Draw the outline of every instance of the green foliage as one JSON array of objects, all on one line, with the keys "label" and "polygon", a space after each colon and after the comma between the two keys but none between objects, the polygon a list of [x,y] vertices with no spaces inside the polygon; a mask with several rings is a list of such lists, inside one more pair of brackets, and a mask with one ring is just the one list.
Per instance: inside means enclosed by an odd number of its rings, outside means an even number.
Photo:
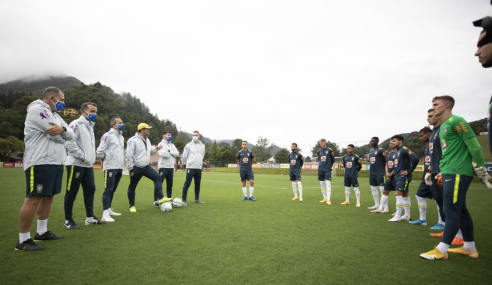
[{"label": "green foliage", "polygon": [[0,85],[0,93],[19,92],[23,92],[37,94],[41,94],[44,89],[50,86],[55,86],[63,90],[67,90],[72,88],[81,84],[82,82],[77,79],[73,77],[56,77],[50,76],[49,78],[41,79],[36,79],[28,78],[17,80],[11,81]]},{"label": "green foliage", "polygon": [[[210,166],[214,166],[218,165],[221,166],[228,163],[236,163],[236,158],[237,150],[225,143],[218,144],[215,140],[212,144],[206,144],[206,155],[206,159],[210,161]],[[208,149],[208,156],[207,154]]]},{"label": "green foliage", "polygon": [[25,148],[24,142],[12,136],[10,136],[6,138],[0,138],[0,154],[2,158],[2,161],[6,161],[6,157],[10,156],[11,153],[15,151],[23,151]]},{"label": "green foliage", "polygon": [[281,149],[277,151],[277,152],[274,156],[276,164],[277,163],[288,163],[289,161],[289,160],[288,156],[290,152],[285,148],[281,148]]},{"label": "green foliage", "polygon": [[488,119],[484,118],[473,122],[468,123],[473,130],[476,136],[477,134],[477,137],[480,133],[481,132],[486,132],[488,131],[487,126],[487,120]]},{"label": "green foliage", "polygon": [[257,162],[265,162],[272,156],[273,150],[273,144],[270,144],[269,140],[267,138],[259,137],[257,143],[253,148],[252,150],[255,154],[255,158]]},{"label": "green foliage", "polygon": [[[326,145],[329,148],[334,152],[334,156],[340,156],[340,150],[339,146],[335,143],[327,140]],[[321,148],[319,141],[318,141],[312,150],[312,157],[316,157],[318,156],[318,152]]]},{"label": "green foliage", "polygon": [[240,151],[238,150],[242,149],[242,139],[236,138],[238,139],[235,139],[232,143],[232,147],[237,150]]}]

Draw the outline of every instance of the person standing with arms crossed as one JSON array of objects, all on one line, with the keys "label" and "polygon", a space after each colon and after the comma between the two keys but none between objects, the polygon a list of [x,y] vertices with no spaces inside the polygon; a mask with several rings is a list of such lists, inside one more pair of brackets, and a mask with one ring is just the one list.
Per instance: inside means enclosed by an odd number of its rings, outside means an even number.
[{"label": "person standing with arms crossed", "polygon": [[200,186],[202,173],[203,161],[205,154],[205,145],[199,140],[200,136],[199,131],[194,131],[192,135],[192,141],[187,144],[184,149],[183,153],[182,160],[186,165],[186,179],[182,191],[182,197],[183,205],[187,205],[187,193],[193,179],[194,179],[195,189],[195,203],[203,204],[199,197],[200,195]]},{"label": "person standing with arms crossed", "polygon": [[43,250],[43,246],[37,244],[31,239],[30,230],[31,224],[35,214],[37,214],[37,231],[34,240],[38,241],[45,240],[54,240],[64,238],[47,230],[47,225],[52,203],[55,195],[61,192],[63,173],[63,165],[66,155],[64,142],[73,139],[73,132],[57,113],[62,110],[65,105],[64,94],[61,90],[55,87],[47,87],[43,93],[43,99],[34,101],[28,105],[24,131],[25,137],[24,169],[26,180],[26,195],[19,213],[19,240],[14,250],[24,250],[28,251]]},{"label": "person standing with arms crossed", "polygon": [[102,136],[100,145],[97,149],[97,157],[103,160],[104,177],[105,189],[102,196],[103,212],[102,221],[108,222],[112,222],[116,221],[110,216],[119,216],[122,214],[114,212],[111,206],[114,194],[117,189],[119,182],[121,178],[124,164],[124,139],[122,135],[124,124],[120,117],[115,117],[110,120],[111,129]]}]

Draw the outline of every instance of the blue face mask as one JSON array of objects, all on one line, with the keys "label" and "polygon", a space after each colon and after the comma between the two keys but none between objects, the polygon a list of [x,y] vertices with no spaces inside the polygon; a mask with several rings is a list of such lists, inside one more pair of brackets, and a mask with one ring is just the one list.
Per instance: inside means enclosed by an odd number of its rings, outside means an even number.
[{"label": "blue face mask", "polygon": [[65,104],[65,103],[60,101],[55,98],[58,101],[55,103],[53,103],[55,107],[56,112],[58,112],[62,110],[64,108]]},{"label": "blue face mask", "polygon": [[88,113],[86,110],[85,112],[87,113],[88,117],[89,120],[93,122],[95,122],[97,115],[98,114]]},{"label": "blue face mask", "polygon": [[169,136],[165,139],[169,142],[171,142],[172,138],[172,136]]},{"label": "blue face mask", "polygon": [[117,129],[121,132],[123,132],[124,126],[124,124],[119,124],[118,126],[117,124]]},{"label": "blue face mask", "polygon": [[198,137],[197,136],[193,136],[192,140],[195,142],[199,141],[198,140]]}]

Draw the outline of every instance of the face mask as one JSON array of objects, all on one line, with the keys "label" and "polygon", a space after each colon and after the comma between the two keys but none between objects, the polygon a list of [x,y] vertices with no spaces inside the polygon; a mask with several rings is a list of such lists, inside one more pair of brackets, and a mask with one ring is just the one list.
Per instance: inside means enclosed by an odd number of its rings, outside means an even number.
[{"label": "face mask", "polygon": [[193,142],[197,142],[198,141],[198,137],[194,136],[193,137]]},{"label": "face mask", "polygon": [[60,101],[55,98],[58,101],[55,103],[53,103],[55,107],[55,110],[58,112],[62,110],[64,108],[65,104],[65,103]]},{"label": "face mask", "polygon": [[169,142],[171,142],[172,138],[173,137],[169,136],[165,139]]},{"label": "face mask", "polygon": [[119,124],[118,126],[117,124],[117,129],[122,132],[123,132],[124,126],[124,124]]},{"label": "face mask", "polygon": [[96,120],[97,114],[89,113],[86,111],[85,112],[87,113],[88,117],[89,120],[93,122]]}]

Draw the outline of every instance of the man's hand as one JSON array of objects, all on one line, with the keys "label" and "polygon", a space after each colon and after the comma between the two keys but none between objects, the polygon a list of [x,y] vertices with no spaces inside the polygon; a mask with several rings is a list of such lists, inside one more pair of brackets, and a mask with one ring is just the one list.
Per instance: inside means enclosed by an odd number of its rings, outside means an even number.
[{"label": "man's hand", "polygon": [[487,188],[492,189],[492,185],[488,182],[491,178],[484,167],[477,167],[477,166],[474,162],[473,165],[475,174]]},{"label": "man's hand", "polygon": [[426,185],[432,186],[430,185],[434,184],[432,182],[431,174],[432,173],[428,172],[425,174],[425,178],[424,178]]},{"label": "man's hand", "polygon": [[64,128],[60,126],[53,122],[48,122],[53,126],[47,129],[46,130],[47,133],[52,136],[58,135],[64,132]]},{"label": "man's hand", "polygon": [[156,148],[157,152],[158,151],[164,147],[162,145],[158,145]]},{"label": "man's hand", "polygon": [[408,171],[405,170],[401,170],[401,174],[405,176],[408,175]]}]

